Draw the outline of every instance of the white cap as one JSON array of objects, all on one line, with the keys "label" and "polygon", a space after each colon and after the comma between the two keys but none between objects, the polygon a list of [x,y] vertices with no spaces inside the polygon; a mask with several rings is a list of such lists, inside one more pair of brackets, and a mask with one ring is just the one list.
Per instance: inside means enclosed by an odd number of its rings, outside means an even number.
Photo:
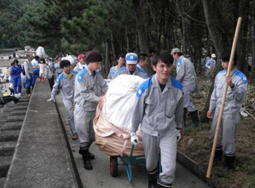
[{"label": "white cap", "polygon": [[136,53],[127,53],[125,59],[127,64],[137,64],[138,58],[138,57]]},{"label": "white cap", "polygon": [[211,58],[216,58],[216,54],[211,54]]},{"label": "white cap", "polygon": [[171,51],[171,55],[173,55],[175,53],[180,53],[182,51],[178,48],[173,48]]}]

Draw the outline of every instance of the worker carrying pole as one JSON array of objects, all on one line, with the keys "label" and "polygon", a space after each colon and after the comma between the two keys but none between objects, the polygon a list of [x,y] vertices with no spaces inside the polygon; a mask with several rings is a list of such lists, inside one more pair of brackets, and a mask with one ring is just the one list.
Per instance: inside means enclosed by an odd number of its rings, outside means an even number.
[{"label": "worker carrying pole", "polygon": [[207,113],[207,118],[213,118],[210,140],[212,142],[213,141],[212,149],[206,177],[210,178],[213,162],[216,166],[221,161],[222,155],[222,150],[224,153],[224,159],[226,170],[230,170],[234,168],[235,156],[235,149],[234,142],[236,131],[237,126],[240,120],[240,116],[239,112],[242,105],[242,100],[246,97],[247,89],[247,80],[245,75],[240,71],[236,67],[237,60],[237,56],[235,53],[237,40],[241,24],[242,19],[243,18],[239,17],[236,29],[230,57],[229,52],[221,54],[221,63],[224,70],[220,71],[215,78],[214,89],[211,97],[209,110]]}]

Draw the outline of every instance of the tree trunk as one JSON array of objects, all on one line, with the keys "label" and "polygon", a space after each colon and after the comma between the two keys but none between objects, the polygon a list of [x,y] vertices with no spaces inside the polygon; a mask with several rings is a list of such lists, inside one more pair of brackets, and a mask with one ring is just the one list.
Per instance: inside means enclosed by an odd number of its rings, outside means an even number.
[{"label": "tree trunk", "polygon": [[[113,53],[112,57],[114,61],[113,61],[114,63],[116,59],[116,55],[115,48],[113,35],[111,35],[111,41],[112,51],[112,55]],[[112,63],[111,66],[113,66]]]},{"label": "tree trunk", "polygon": [[130,48],[129,43],[129,35],[126,27],[126,44],[127,42],[126,52],[129,52]]},{"label": "tree trunk", "polygon": [[182,16],[182,52],[185,53],[187,52],[186,37],[187,30],[186,29],[188,23],[187,23],[185,18]]},{"label": "tree trunk", "polygon": [[105,43],[105,65],[103,70],[103,74],[105,74],[105,76],[108,72],[109,69],[110,71],[109,63],[110,65],[109,56],[109,43],[107,40]]},{"label": "tree trunk", "polygon": [[[215,28],[214,20],[215,22],[217,18],[212,15],[214,15],[214,11],[213,8],[210,3],[211,3],[211,1],[205,0],[203,0],[203,7],[206,21],[210,36],[214,44],[216,51],[218,57],[223,51],[224,50],[223,45],[221,40],[221,36],[216,27]],[[205,122],[208,121],[207,115],[206,115],[209,108],[210,103],[210,99],[212,91],[213,91],[214,81],[216,74],[221,68],[221,64],[219,63],[215,65],[217,66],[216,67],[213,78],[212,77],[210,91],[207,97],[207,100],[202,111],[200,118],[201,118],[201,122]]]},{"label": "tree trunk", "polygon": [[139,49],[142,52],[147,53],[149,49],[148,46],[145,36],[144,31],[145,28],[143,28],[142,14],[141,16],[142,11],[140,5],[139,0],[133,0],[133,3],[135,11],[136,23],[138,31]]},{"label": "tree trunk", "polygon": [[203,0],[203,5],[205,17],[210,36],[214,44],[216,51],[216,52],[218,56],[222,53],[224,49],[222,43],[220,34],[216,27],[215,28],[216,23],[212,22],[216,19],[213,15],[214,15],[213,12],[214,12],[212,6],[210,4],[211,1],[205,0]]},{"label": "tree trunk", "polygon": [[238,42],[239,40],[239,44],[237,47],[238,53],[237,53],[239,58],[238,59],[237,64],[237,68],[243,72],[243,73],[247,75],[248,71],[248,64],[246,56],[247,43],[248,23],[248,16],[247,7],[249,7],[249,0],[243,0],[239,2],[239,5],[240,15],[243,19],[242,24],[242,28],[240,32],[240,36]]}]

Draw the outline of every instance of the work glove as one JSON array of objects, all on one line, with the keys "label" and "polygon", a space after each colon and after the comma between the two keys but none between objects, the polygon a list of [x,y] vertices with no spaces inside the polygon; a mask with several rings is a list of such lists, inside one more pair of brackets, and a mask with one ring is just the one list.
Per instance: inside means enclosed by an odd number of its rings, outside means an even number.
[{"label": "work glove", "polygon": [[135,132],[131,132],[131,143],[136,146],[139,142],[139,139]]},{"label": "work glove", "polygon": [[177,130],[177,143],[178,141],[178,144],[181,139],[181,132],[180,131],[182,130],[178,129]]},{"label": "work glove", "polygon": [[46,101],[48,102],[55,102],[55,99],[52,95],[51,98]]}]

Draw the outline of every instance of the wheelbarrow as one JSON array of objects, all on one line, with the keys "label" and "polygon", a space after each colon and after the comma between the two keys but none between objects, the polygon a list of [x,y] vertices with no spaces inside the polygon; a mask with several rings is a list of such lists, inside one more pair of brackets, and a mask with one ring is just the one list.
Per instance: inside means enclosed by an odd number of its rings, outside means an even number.
[{"label": "wheelbarrow", "polygon": [[123,162],[125,166],[128,178],[128,181],[131,183],[133,179],[132,170],[132,165],[135,164],[145,164],[145,155],[139,155],[133,156],[134,145],[133,144],[130,153],[130,155],[128,156],[121,155],[117,156],[110,156],[110,173],[112,177],[117,177],[118,175],[118,156]]}]

